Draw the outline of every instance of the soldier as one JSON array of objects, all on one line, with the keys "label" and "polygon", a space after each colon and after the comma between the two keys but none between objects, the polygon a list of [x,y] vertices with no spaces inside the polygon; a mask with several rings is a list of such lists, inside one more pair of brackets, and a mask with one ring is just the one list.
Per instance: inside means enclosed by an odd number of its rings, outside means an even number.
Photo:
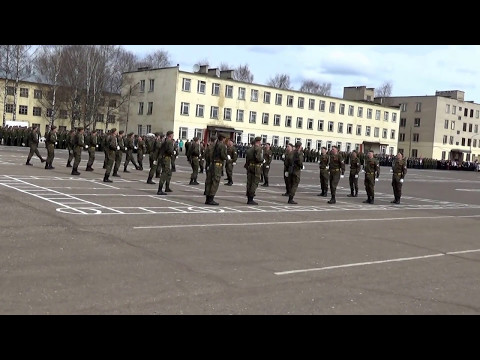
[{"label": "soldier", "polygon": [[124,131],[120,130],[117,135],[117,143],[120,148],[119,150],[116,150],[114,167],[112,176],[115,177],[120,177],[120,175],[118,175],[118,171],[120,167],[122,160],[123,154],[126,150],[123,137],[124,135]]},{"label": "soldier", "polygon": [[318,164],[319,164],[320,174],[321,194],[316,195],[319,196],[327,197],[328,192],[329,174],[329,166],[328,164],[329,158],[326,152],[327,152],[326,146],[321,148],[321,153],[319,156]]},{"label": "soldier", "polygon": [[405,177],[407,173],[407,167],[406,162],[403,158],[403,154],[399,152],[398,153],[395,160],[392,164],[392,184],[394,196],[395,199],[390,203],[395,204],[400,204],[400,201],[402,193],[402,187]]},{"label": "soldier", "polygon": [[301,175],[301,171],[303,168],[304,156],[303,154],[302,143],[298,141],[295,145],[295,149],[291,151],[289,155],[286,160],[288,168],[288,176],[287,176],[289,183],[289,197],[288,204],[298,204],[293,200],[297,189],[300,182]]},{"label": "soldier", "polygon": [[229,139],[227,141],[227,160],[225,164],[225,169],[227,177],[228,182],[223,185],[232,186],[233,184],[233,168],[236,163],[238,157],[236,148],[233,144],[233,140]]},{"label": "soldier", "polygon": [[108,159],[109,161],[108,157],[111,152],[111,148],[110,150],[109,147],[108,141],[110,140],[111,130],[108,130],[107,132],[103,134],[102,139],[102,144],[104,155],[104,160],[103,169],[107,169]]},{"label": "soldier", "polygon": [[96,149],[98,148],[98,144],[97,131],[95,128],[94,130],[92,130],[90,134],[86,140],[86,142],[88,153],[89,158],[86,167],[86,171],[93,171],[92,165],[93,165],[95,158]]},{"label": "soldier", "polygon": [[290,182],[288,178],[289,174],[288,172],[289,168],[289,164],[292,160],[288,158],[293,155],[293,145],[292,143],[288,143],[285,149],[285,150],[281,156],[284,163],[284,180],[286,188],[286,192],[281,196],[289,196],[290,192]]},{"label": "soldier", "polygon": [[74,155],[74,161],[72,170],[71,175],[81,175],[78,171],[78,167],[81,161],[81,156],[84,146],[89,147],[85,145],[84,134],[84,128],[82,127],[78,127],[76,133],[74,137],[73,145],[74,145],[73,151]]},{"label": "soldier", "polygon": [[273,153],[270,146],[270,143],[266,143],[264,148],[263,151],[263,156],[265,161],[263,165],[262,166],[262,170],[264,182],[261,186],[264,187],[268,187],[269,185],[269,173],[270,167],[273,157]]},{"label": "soldier", "polygon": [[171,170],[172,172],[176,172],[175,162],[178,155],[178,142],[172,139],[174,148],[173,153],[171,157]]},{"label": "soldier", "polygon": [[55,146],[57,143],[57,127],[53,125],[52,124],[50,131],[47,133],[45,143],[46,143],[47,153],[47,157],[46,161],[45,168],[49,170],[54,168],[52,165],[54,158],[54,154]]},{"label": "soldier", "polygon": [[336,146],[332,146],[329,157],[329,182],[330,186],[331,198],[328,202],[330,204],[336,204],[336,189],[341,178],[344,178],[345,167],[345,163],[342,155],[338,153],[338,149]]},{"label": "soldier", "polygon": [[150,148],[149,159],[151,163],[150,165],[150,169],[147,180],[147,184],[155,185],[156,184],[153,180],[153,176],[157,173],[157,170],[159,166],[160,156],[160,150],[162,149],[162,145],[164,137],[163,133],[157,132],[153,138],[153,142],[151,142]]},{"label": "soldier", "polygon": [[204,173],[205,161],[205,151],[206,147],[204,143],[201,140],[200,144],[200,148],[199,163],[199,173]]},{"label": "soldier", "polygon": [[41,155],[38,149],[38,146],[41,134],[40,133],[37,126],[33,126],[31,131],[29,135],[29,142],[30,150],[29,154],[27,158],[26,165],[32,166],[33,164],[29,163],[34,154],[38,157],[40,158],[42,164],[46,161]]},{"label": "soldier", "polygon": [[66,167],[72,167],[71,162],[73,161],[74,157],[74,148],[75,130],[73,129],[71,129],[67,135],[66,138],[66,144],[68,151],[68,158]]},{"label": "soldier", "polygon": [[354,149],[351,154],[350,161],[350,166],[349,183],[351,192],[352,193],[346,196],[348,197],[357,197],[358,195],[358,180],[361,167],[360,159],[358,158],[357,153]]},{"label": "soldier", "polygon": [[205,180],[205,188],[204,195],[208,195],[206,191],[211,181],[210,179],[211,175],[210,174],[207,170],[212,162],[213,152],[217,140],[217,136],[211,136],[210,141],[206,146],[204,152],[203,151],[203,156],[205,164],[206,179]]},{"label": "soldier", "polygon": [[362,202],[365,203],[374,204],[374,190],[375,184],[379,179],[380,172],[380,168],[378,160],[374,158],[374,154],[373,150],[369,150],[367,157],[364,162],[365,180],[364,185],[365,183],[365,187],[367,194],[368,199]]},{"label": "soldier", "polygon": [[137,138],[137,156],[138,170],[144,171],[143,170],[143,160],[146,149],[145,141],[144,141],[142,136],[139,135]]},{"label": "soldier", "polygon": [[125,139],[124,143],[126,154],[126,158],[124,164],[124,171],[125,173],[129,173],[127,167],[131,161],[133,165],[134,165],[136,170],[139,170],[139,167],[133,156],[133,152],[135,148],[134,141],[134,133],[132,132],[130,133],[129,133]]},{"label": "soldier", "polygon": [[[157,195],[167,195],[168,192],[173,192],[170,188],[170,183],[172,175],[171,159],[174,154],[174,145],[173,134],[174,132],[170,130],[166,134],[166,138],[162,145],[163,150],[160,150],[160,156],[163,155],[163,159],[158,159],[161,160],[162,170],[159,182],[159,186],[158,188]],[[165,193],[162,189],[165,183]]]},{"label": "soldier", "polygon": [[197,183],[197,179],[199,168],[200,145],[198,137],[194,137],[192,142],[189,144],[187,156],[190,160],[190,162],[192,169],[191,177],[189,185],[199,185],[198,181]]},{"label": "soldier", "polygon": [[253,146],[248,149],[246,153],[246,159],[244,167],[246,168],[247,172],[247,188],[246,194],[248,199],[247,204],[252,205],[258,205],[258,203],[253,200],[255,196],[258,185],[260,181],[262,170],[262,166],[264,162],[263,154],[263,150],[261,144],[262,138],[257,136],[252,144]]},{"label": "soldier", "polygon": [[104,151],[106,150],[108,152],[107,157],[107,163],[105,169],[105,173],[104,177],[103,182],[110,182],[108,183],[114,182],[109,179],[113,168],[116,155],[116,151],[120,151],[120,147],[118,144],[117,136],[117,132],[116,128],[110,129],[109,135],[105,139],[105,144]]},{"label": "soldier", "polygon": [[220,182],[223,165],[223,162],[227,160],[227,148],[224,142],[225,138],[224,134],[219,134],[216,142],[211,144],[209,148],[209,152],[206,156],[207,171],[206,188],[205,192],[206,196],[206,200],[205,204],[210,205],[219,205],[214,199]]}]

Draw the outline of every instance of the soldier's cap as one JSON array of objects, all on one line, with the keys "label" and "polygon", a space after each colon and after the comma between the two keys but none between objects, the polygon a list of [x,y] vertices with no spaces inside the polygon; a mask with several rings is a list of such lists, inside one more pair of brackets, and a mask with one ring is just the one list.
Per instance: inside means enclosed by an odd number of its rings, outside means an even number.
[{"label": "soldier's cap", "polygon": [[260,137],[255,137],[254,141],[255,139],[255,142],[262,141],[262,138]]},{"label": "soldier's cap", "polygon": [[220,139],[220,141],[224,139],[225,139],[225,135],[221,133],[219,133],[217,137],[219,141]]},{"label": "soldier's cap", "polygon": [[124,134],[125,131],[124,130],[120,130],[119,133],[120,134]]},{"label": "soldier's cap", "polygon": [[116,131],[118,129],[114,128],[111,128],[110,131],[112,133]]},{"label": "soldier's cap", "polygon": [[83,127],[79,127],[78,126],[77,131],[81,131],[85,129]]},{"label": "soldier's cap", "polygon": [[162,135],[162,133],[160,132],[156,132],[153,134],[157,137]]},{"label": "soldier's cap", "polygon": [[295,145],[296,148],[298,148],[302,146],[302,143],[299,141],[297,141]]},{"label": "soldier's cap", "polygon": [[172,135],[174,132],[170,130],[171,131],[167,131],[166,136]]},{"label": "soldier's cap", "polygon": [[289,142],[286,146],[289,146],[293,148],[293,144]]},{"label": "soldier's cap", "polygon": [[268,143],[264,144],[270,146],[270,143],[266,142]]},{"label": "soldier's cap", "polygon": [[194,137],[193,140],[195,142],[199,140],[198,137]]}]

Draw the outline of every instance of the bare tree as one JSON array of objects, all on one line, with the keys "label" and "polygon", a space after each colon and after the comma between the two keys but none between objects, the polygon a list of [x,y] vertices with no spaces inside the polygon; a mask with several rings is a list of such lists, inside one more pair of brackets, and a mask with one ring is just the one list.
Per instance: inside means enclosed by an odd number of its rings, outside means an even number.
[{"label": "bare tree", "polygon": [[150,54],[149,54],[143,59],[139,61],[139,67],[162,68],[172,66],[172,62],[170,56],[170,54],[165,50],[157,50]]},{"label": "bare tree", "polygon": [[281,89],[289,90],[291,89],[290,80],[290,76],[286,74],[276,74],[274,78],[270,78],[270,79],[267,83],[268,86],[270,86]]},{"label": "bare tree", "polygon": [[331,90],[331,83],[325,83],[321,84],[313,80],[305,80],[302,84],[299,90],[299,91],[307,93],[315,94],[317,95],[330,96]]},{"label": "bare tree", "polygon": [[387,81],[383,83],[379,88],[375,89],[375,97],[390,97],[392,93],[392,90],[393,86],[391,82],[392,81]]},{"label": "bare tree", "polygon": [[254,75],[251,72],[247,63],[244,65],[240,65],[234,70],[234,74],[233,78],[236,80],[245,82],[249,83],[253,83],[254,79]]},{"label": "bare tree", "polygon": [[7,97],[10,79],[12,71],[11,56],[12,49],[10,48],[14,45],[0,45],[0,69],[2,76],[5,80],[4,87],[3,101],[4,105],[3,112],[3,127],[5,127],[6,123]]}]

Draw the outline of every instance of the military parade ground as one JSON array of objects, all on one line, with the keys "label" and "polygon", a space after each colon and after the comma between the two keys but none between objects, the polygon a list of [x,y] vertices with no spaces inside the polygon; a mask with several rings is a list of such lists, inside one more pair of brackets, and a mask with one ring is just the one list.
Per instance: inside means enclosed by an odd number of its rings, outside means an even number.
[{"label": "military parade ground", "polygon": [[[198,185],[189,184],[192,170],[183,153],[178,157],[170,185],[172,192],[165,196],[157,196],[157,185],[147,184],[148,164],[143,171],[129,166],[130,173],[123,173],[123,166],[111,183],[104,182],[103,152],[98,152],[91,172],[84,171],[89,154],[83,153],[78,176],[72,176],[67,164],[68,152],[62,149],[55,150],[54,169],[47,170],[37,157],[32,158],[32,166],[25,166],[29,148],[0,146],[0,253],[1,273],[0,314],[61,314],[231,315],[368,315],[372,314],[417,315],[480,314],[480,240],[480,172],[469,171],[409,169],[404,184],[401,204],[393,204],[392,177],[388,167],[381,167],[380,179],[375,186],[375,204],[368,204],[361,174],[358,197],[349,197],[348,167],[338,185],[335,204],[328,204],[329,197],[320,197],[319,168],[317,163],[305,163],[293,206],[283,195],[285,191],[282,160],[272,161],[268,188],[259,186],[255,198],[257,206],[247,205],[245,159],[239,158],[233,170],[233,186],[224,186],[224,176],[214,199],[220,204],[213,207],[205,204],[204,187],[205,173],[198,174]],[[39,146],[40,153],[46,158],[46,148]]]}]

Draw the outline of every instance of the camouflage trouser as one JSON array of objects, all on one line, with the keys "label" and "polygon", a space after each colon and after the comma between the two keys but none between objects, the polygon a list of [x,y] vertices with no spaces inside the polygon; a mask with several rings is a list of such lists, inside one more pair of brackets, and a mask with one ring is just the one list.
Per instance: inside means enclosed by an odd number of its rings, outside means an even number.
[{"label": "camouflage trouser", "polygon": [[354,192],[358,193],[358,176],[356,179],[355,176],[356,175],[354,172],[350,172],[349,179],[349,181],[350,189],[352,193]]},{"label": "camouflage trouser", "polygon": [[[263,176],[265,184],[266,183],[268,183],[268,179],[270,167],[270,165],[263,164],[262,169]],[[268,165],[268,169],[267,167]]]},{"label": "camouflage trouser", "polygon": [[262,168],[260,164],[256,165],[254,164],[250,164],[247,169],[247,188],[246,195],[250,197],[255,197],[256,193],[260,180],[262,172]]},{"label": "camouflage trouser", "polygon": [[162,170],[160,177],[160,184],[164,184],[166,183],[168,188],[172,175],[171,161],[171,157],[166,156],[161,163],[161,172]]},{"label": "camouflage trouser", "polygon": [[375,174],[373,173],[371,174],[365,173],[365,181],[364,181],[366,192],[368,197],[374,197],[375,178]]},{"label": "camouflage trouser", "polygon": [[191,163],[192,171],[191,178],[192,180],[196,180],[198,175],[199,167],[199,160],[197,156],[192,156],[191,159]]},{"label": "camouflage trouser", "polygon": [[137,149],[137,162],[139,167],[143,170],[143,159],[144,155],[142,151],[138,151]]},{"label": "camouflage trouser", "polygon": [[133,156],[133,149],[128,149],[126,152],[126,157],[124,165],[124,166],[126,169],[130,162],[131,162],[137,169],[138,165],[135,160]]},{"label": "camouflage trouser", "polygon": [[105,175],[109,176],[111,174],[115,159],[116,151],[114,150],[110,150],[106,153],[108,154],[106,158],[107,159],[106,163],[105,167],[106,165]]},{"label": "camouflage trouser", "polygon": [[207,196],[215,196],[218,189],[221,178],[221,176],[223,165],[221,162],[212,162],[209,166],[207,173],[206,181],[205,192]]},{"label": "camouflage trouser", "polygon": [[32,144],[30,147],[30,151],[28,156],[27,158],[27,162],[29,162],[33,156],[34,154],[41,159],[42,159],[42,157],[38,149],[38,145],[36,144]]},{"label": "camouflage trouser", "polygon": [[300,182],[300,172],[295,172],[293,173],[289,173],[288,180],[289,178],[289,195],[292,197],[294,197],[298,188],[298,186]]},{"label": "camouflage trouser", "polygon": [[332,169],[330,170],[329,179],[331,196],[334,197],[336,196],[336,189],[338,185],[340,178],[341,173],[340,170],[336,169]]},{"label": "camouflage trouser", "polygon": [[54,154],[55,144],[49,143],[47,146],[47,156],[46,163],[50,165],[51,165],[54,159]]},{"label": "camouflage trouser", "polygon": [[96,148],[94,146],[90,146],[88,149],[88,153],[89,157],[87,164],[87,167],[91,167],[93,165],[95,158],[95,154]]},{"label": "camouflage trouser", "polygon": [[229,160],[227,160],[225,166],[225,170],[227,178],[229,182],[233,182],[233,161]]},{"label": "camouflage trouser", "polygon": [[320,182],[322,191],[328,191],[329,183],[329,171],[326,169],[320,169]]},{"label": "camouflage trouser", "polygon": [[74,161],[73,168],[76,169],[77,169],[81,161],[81,157],[82,151],[83,150],[82,146],[75,146],[73,153],[74,153]]},{"label": "camouflage trouser", "polygon": [[400,200],[402,193],[402,185],[404,185],[400,182],[401,176],[394,174],[392,177],[392,184],[395,200]]},{"label": "camouflage trouser", "polygon": [[113,173],[116,174],[118,171],[120,167],[122,161],[123,153],[121,150],[117,150],[115,153],[115,160]]},{"label": "camouflage trouser", "polygon": [[69,165],[74,159],[74,151],[73,147],[69,146],[68,147],[68,155],[69,153],[68,160]]},{"label": "camouflage trouser", "polygon": [[[286,189],[286,193],[289,194],[290,192],[290,183],[289,178],[284,175],[284,181],[285,183]],[[288,167],[287,170],[284,166],[284,174],[287,172],[288,172]]]}]

